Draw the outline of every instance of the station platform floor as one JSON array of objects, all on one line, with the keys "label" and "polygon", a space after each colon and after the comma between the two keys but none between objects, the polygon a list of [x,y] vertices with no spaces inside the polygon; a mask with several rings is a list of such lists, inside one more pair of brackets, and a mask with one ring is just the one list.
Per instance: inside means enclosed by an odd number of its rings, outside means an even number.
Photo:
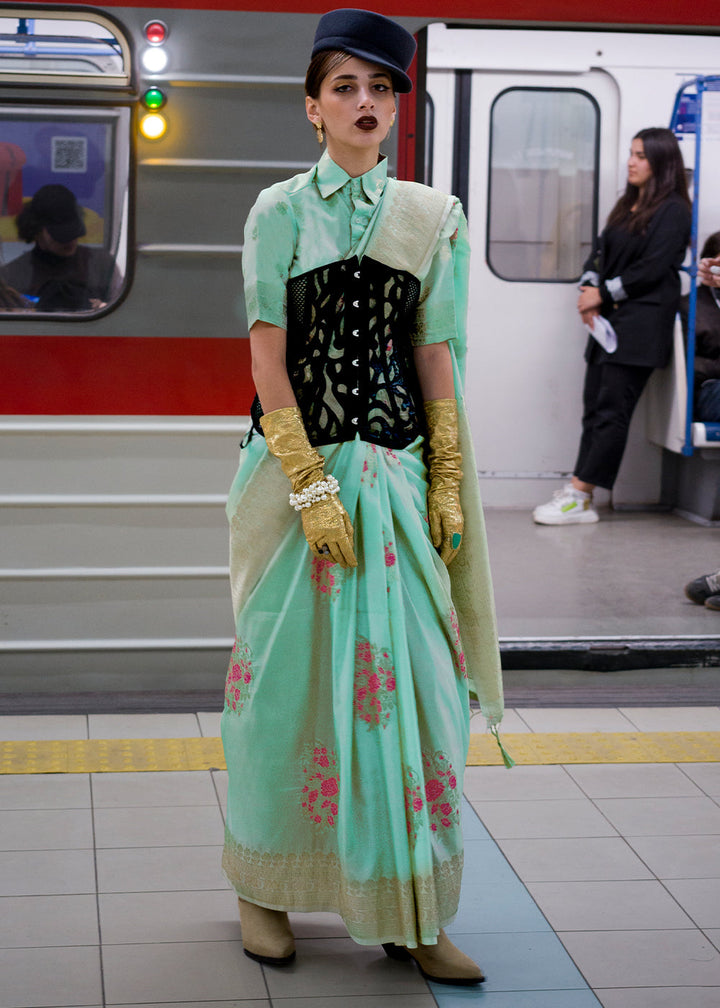
[{"label": "station platform floor", "polygon": [[503,738],[519,765],[508,771],[498,760],[476,714],[465,784],[464,821],[466,861],[460,912],[448,930],[454,941],[481,964],[488,978],[481,987],[466,989],[427,984],[412,965],[388,961],[380,949],[355,946],[338,918],[328,914],[292,915],[299,953],[292,967],[262,967],[243,956],[235,899],[220,871],[226,774],[218,757],[219,713],[8,715],[0,718],[0,1008],[98,1008],[108,1006],[239,1008],[452,1008],[473,1004],[495,1008],[716,1008],[720,1001],[720,706],[574,708],[513,707],[505,715]]}]

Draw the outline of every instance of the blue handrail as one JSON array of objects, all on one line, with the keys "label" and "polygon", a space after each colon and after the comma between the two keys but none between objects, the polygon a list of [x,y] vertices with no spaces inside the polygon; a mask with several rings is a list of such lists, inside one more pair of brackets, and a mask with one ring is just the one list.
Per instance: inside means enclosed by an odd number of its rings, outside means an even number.
[{"label": "blue handrail", "polygon": [[[697,76],[683,84],[677,92],[670,121],[670,128],[680,137],[692,131],[695,135],[695,160],[693,174],[693,196],[691,226],[691,260],[689,266],[683,268],[690,278],[687,330],[686,365],[687,402],[686,407],[684,441],[681,451],[684,456],[691,456],[693,452],[692,428],[694,407],[694,372],[697,293],[697,250],[702,140],[702,117],[703,97],[705,90],[717,90],[720,86],[720,76]],[[692,100],[683,105],[683,97],[688,97]],[[690,89],[694,89],[696,95],[686,95]]]}]

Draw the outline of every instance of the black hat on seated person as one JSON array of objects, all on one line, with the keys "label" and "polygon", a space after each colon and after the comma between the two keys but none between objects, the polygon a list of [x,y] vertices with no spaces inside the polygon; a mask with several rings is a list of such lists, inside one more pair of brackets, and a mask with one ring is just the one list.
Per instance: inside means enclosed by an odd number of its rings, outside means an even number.
[{"label": "black hat on seated person", "polygon": [[68,188],[60,184],[48,184],[41,187],[35,194],[30,203],[31,209],[37,220],[48,232],[53,240],[61,244],[66,244],[86,234],[86,230],[76,198]]},{"label": "black hat on seated person", "polygon": [[412,91],[412,82],[406,72],[416,51],[416,43],[412,35],[397,23],[378,13],[354,8],[332,10],[322,16],[317,27],[312,53],[312,58],[319,52],[327,50],[339,50],[385,68],[390,72],[396,92],[405,93]]}]

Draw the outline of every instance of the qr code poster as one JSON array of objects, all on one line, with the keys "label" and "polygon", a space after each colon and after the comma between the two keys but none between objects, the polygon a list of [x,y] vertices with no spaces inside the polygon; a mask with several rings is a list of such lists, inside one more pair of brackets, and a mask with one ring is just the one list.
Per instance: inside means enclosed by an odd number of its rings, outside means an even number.
[{"label": "qr code poster", "polygon": [[88,146],[86,137],[78,136],[71,137],[59,136],[53,136],[51,143],[51,170],[55,173],[87,173],[87,158]]}]

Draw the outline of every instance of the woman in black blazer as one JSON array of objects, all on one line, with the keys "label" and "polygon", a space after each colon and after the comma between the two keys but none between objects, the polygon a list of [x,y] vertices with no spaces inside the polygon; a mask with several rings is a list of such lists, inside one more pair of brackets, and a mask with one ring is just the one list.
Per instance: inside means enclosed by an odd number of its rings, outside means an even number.
[{"label": "woman in black blazer", "polygon": [[590,336],[585,354],[587,365],[584,392],[584,407],[580,447],[571,481],[554,494],[551,501],[534,509],[533,518],[539,524],[573,524],[599,521],[591,502],[595,486],[612,489],[623,457],[631,416],[653,368],[666,366],[672,349],[673,326],[680,295],[679,273],[690,237],[691,209],[681,152],[674,134],[667,128],[644,128],[633,138],[628,163],[627,188],[614,207],[581,278],[578,310],[584,323],[593,327],[597,316],[605,318],[617,336],[617,348],[611,353]]}]

